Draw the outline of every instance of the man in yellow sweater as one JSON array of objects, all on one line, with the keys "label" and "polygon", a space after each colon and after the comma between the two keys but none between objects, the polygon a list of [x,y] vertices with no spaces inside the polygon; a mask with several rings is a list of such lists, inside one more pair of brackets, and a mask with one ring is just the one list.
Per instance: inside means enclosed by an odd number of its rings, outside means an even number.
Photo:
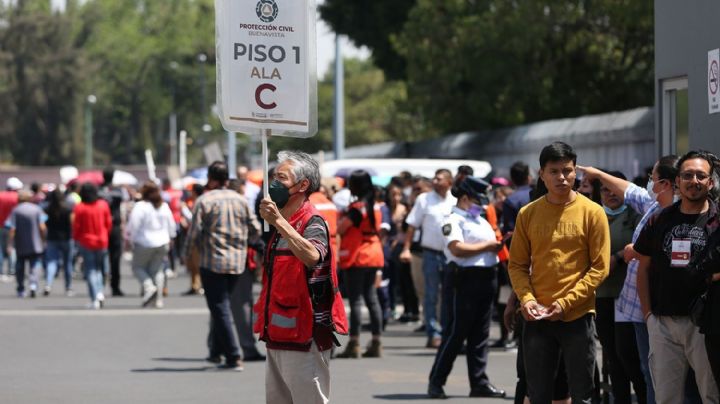
[{"label": "man in yellow sweater", "polygon": [[518,215],[510,251],[509,272],[514,290],[520,302],[522,313],[527,322],[523,336],[526,376],[530,401],[535,404],[543,404],[552,402],[554,379],[560,358],[564,358],[568,379],[568,385],[573,403],[590,403],[593,387],[593,376],[595,365],[594,326],[593,315],[596,289],[609,273],[610,241],[608,221],[602,207],[573,190],[576,173],[576,155],[570,146],[560,141],[544,147],[540,155],[540,177],[547,188],[547,194],[522,208]]}]

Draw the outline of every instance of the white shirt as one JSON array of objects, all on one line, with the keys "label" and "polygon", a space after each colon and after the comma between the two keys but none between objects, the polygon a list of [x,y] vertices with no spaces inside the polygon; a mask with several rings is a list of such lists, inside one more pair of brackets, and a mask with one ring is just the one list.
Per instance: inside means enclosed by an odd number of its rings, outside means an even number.
[{"label": "white shirt", "polygon": [[448,248],[449,244],[454,241],[473,244],[474,243],[485,241],[496,241],[496,235],[490,224],[483,218],[479,216],[475,217],[470,215],[465,211],[455,206],[443,225],[443,233],[447,233],[444,237],[444,253],[449,262],[455,262],[458,266],[465,267],[479,266],[482,267],[492,267],[499,263],[498,257],[496,252],[483,252],[473,256],[467,257],[457,257],[452,254]]},{"label": "white shirt", "polygon": [[175,237],[176,231],[176,225],[167,203],[163,203],[157,210],[149,201],[140,201],[135,204],[130,214],[130,217],[126,229],[126,239],[130,240],[133,244],[148,248],[160,247],[169,243],[171,239]]},{"label": "white shirt", "polygon": [[254,183],[250,181],[246,181],[244,187],[244,195],[248,201],[248,205],[252,211],[254,209],[256,200],[261,191],[260,187]]},{"label": "white shirt", "polygon": [[422,228],[421,246],[438,251],[442,251],[444,247],[444,242],[441,227],[446,217],[450,214],[453,207],[457,201],[455,197],[448,191],[445,198],[434,191],[430,191],[419,195],[416,199],[415,204],[406,219],[406,223],[416,228]]}]

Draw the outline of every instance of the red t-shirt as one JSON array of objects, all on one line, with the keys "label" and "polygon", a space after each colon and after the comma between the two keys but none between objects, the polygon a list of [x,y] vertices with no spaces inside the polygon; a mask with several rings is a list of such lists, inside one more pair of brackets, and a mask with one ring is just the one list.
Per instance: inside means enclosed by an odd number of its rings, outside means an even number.
[{"label": "red t-shirt", "polygon": [[72,229],[73,239],[82,247],[92,250],[98,250],[107,249],[109,244],[108,240],[108,236],[112,226],[112,218],[110,212],[109,206],[106,201],[102,199],[98,199],[97,201],[90,203],[81,202],[74,207],[74,219]]},{"label": "red t-shirt", "polygon": [[6,221],[14,207],[18,204],[18,196],[17,192],[11,191],[2,191],[0,194],[0,227],[4,226],[5,221]]}]

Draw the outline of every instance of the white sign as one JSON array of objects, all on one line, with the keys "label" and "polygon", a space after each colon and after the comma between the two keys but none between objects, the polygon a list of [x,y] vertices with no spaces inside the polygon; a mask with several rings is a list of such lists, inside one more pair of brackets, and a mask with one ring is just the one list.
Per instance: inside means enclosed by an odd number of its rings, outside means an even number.
[{"label": "white sign", "polygon": [[224,128],[229,132],[257,133],[261,130],[270,129],[273,134],[296,137],[311,137],[317,132],[317,91],[315,37],[315,0],[216,0],[217,66],[217,93],[220,119]]},{"label": "white sign", "polygon": [[720,93],[719,89],[720,85],[719,77],[720,55],[720,49],[715,49],[708,52],[708,90],[709,112],[711,114],[720,112]]}]

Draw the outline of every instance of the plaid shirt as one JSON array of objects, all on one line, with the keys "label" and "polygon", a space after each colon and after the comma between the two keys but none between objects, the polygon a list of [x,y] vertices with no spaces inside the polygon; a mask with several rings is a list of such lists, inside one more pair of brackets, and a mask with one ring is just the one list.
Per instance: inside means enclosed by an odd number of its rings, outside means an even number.
[{"label": "plaid shirt", "polygon": [[[616,302],[615,322],[644,322],[637,290],[637,272],[639,260],[633,260],[628,264],[626,276],[622,290]],[[662,210],[658,202],[652,199],[646,190],[631,183],[625,192],[625,203],[639,213],[644,214],[634,231],[632,238],[632,244],[636,242],[641,232],[649,219]]]},{"label": "plaid shirt", "polygon": [[246,199],[235,191],[224,189],[217,189],[205,193],[196,201],[193,211],[193,217],[185,246],[185,256],[188,256],[189,250],[192,246],[197,246],[200,256],[200,267],[220,274],[241,274],[246,268],[247,247],[248,239],[253,239],[259,237],[260,227],[254,213],[250,210]]}]

